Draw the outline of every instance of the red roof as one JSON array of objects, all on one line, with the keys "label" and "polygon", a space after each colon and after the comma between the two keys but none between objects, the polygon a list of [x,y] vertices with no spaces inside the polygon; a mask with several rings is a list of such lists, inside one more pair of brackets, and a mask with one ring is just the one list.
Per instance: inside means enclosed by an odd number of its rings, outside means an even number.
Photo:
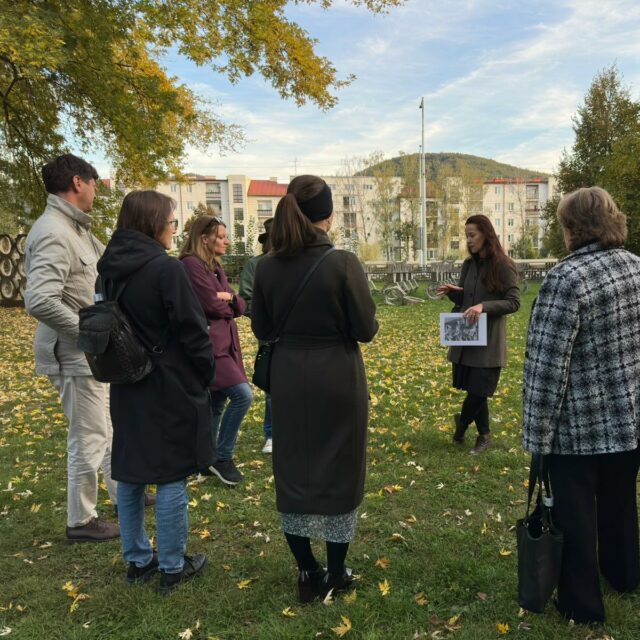
[{"label": "red roof", "polygon": [[248,196],[272,196],[281,197],[287,194],[287,185],[278,183],[270,180],[251,180],[248,192]]}]

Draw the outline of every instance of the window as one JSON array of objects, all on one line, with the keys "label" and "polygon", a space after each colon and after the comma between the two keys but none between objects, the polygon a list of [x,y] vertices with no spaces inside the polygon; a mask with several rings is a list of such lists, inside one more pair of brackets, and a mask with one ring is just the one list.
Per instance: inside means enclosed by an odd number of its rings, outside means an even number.
[{"label": "window", "polygon": [[511,202],[509,203],[508,204],[508,210],[510,211],[514,211],[514,204],[515,203]]},{"label": "window", "polygon": [[508,221],[508,225],[509,227],[513,227],[514,225],[514,220],[513,218],[509,218]]},{"label": "window", "polygon": [[193,191],[193,185],[189,184],[188,186],[187,184],[187,192],[192,193]]},{"label": "window", "polygon": [[232,186],[233,198],[233,202],[236,203],[242,203],[243,201],[242,186],[241,184],[233,184]]},{"label": "window", "polygon": [[173,183],[170,186],[170,191],[174,193],[177,191],[177,184]]},{"label": "window", "polygon": [[494,188],[494,192],[497,196],[498,195],[501,193],[501,187],[499,186],[495,186]]},{"label": "window", "polygon": [[347,210],[352,208],[356,206],[355,205],[356,200],[354,196],[343,196],[343,209]]},{"label": "window", "polygon": [[495,219],[494,224],[495,227],[500,227],[501,225],[501,220],[499,219]]},{"label": "window", "polygon": [[273,211],[273,206],[271,200],[258,200],[257,205],[257,211],[259,216],[271,216]]},{"label": "window", "polygon": [[373,189],[373,185],[369,184],[365,184],[364,186],[364,190],[372,191]]},{"label": "window", "polygon": [[502,211],[502,204],[500,203],[495,203],[494,205],[494,209],[497,213],[498,212]]},{"label": "window", "polygon": [[538,200],[539,189],[539,185],[527,185],[526,188],[526,199],[529,200]]},{"label": "window", "polygon": [[508,242],[511,243],[514,241],[514,235],[510,234],[508,236]]},{"label": "window", "polygon": [[243,225],[236,223],[234,226],[234,239],[237,241],[243,241],[244,239],[244,230]]},{"label": "window", "polygon": [[345,212],[344,215],[344,224],[345,228],[351,229],[356,227],[356,213],[354,212]]},{"label": "window", "polygon": [[214,183],[208,182],[210,183],[206,183],[206,195],[209,196],[216,196],[220,197],[221,193],[221,188],[219,183]]},{"label": "window", "polygon": [[243,208],[234,208],[234,218],[236,222],[241,221],[243,221],[244,217],[244,215]]},{"label": "window", "polygon": [[190,201],[188,201],[187,204],[187,209],[190,210],[194,210],[195,208],[194,202]]}]

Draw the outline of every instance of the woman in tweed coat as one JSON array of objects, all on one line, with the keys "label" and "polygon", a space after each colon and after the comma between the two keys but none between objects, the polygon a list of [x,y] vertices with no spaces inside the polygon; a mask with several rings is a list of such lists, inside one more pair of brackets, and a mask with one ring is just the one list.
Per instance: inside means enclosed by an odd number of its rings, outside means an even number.
[{"label": "woman in tweed coat", "polygon": [[636,481],[640,460],[638,445],[640,418],[640,258],[621,248],[627,236],[626,219],[605,190],[594,187],[580,189],[562,198],[558,208],[558,216],[570,254],[546,275],[534,307],[528,333],[524,379],[523,444],[527,451],[548,456],[556,525],[563,532],[565,542],[556,606],[563,615],[581,623],[602,622],[605,616],[599,581],[599,569],[616,591],[632,591],[640,582]]}]

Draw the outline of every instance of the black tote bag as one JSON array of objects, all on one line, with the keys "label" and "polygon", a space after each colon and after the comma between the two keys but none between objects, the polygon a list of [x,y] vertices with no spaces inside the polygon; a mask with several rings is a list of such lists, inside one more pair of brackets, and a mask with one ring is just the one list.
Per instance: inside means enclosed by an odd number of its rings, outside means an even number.
[{"label": "black tote bag", "polygon": [[[516,528],[518,559],[518,599],[521,607],[532,612],[541,613],[559,582],[563,545],[563,534],[554,526],[552,516],[553,499],[550,486],[548,472],[543,457],[534,454],[531,461],[527,510],[525,517],[517,521]],[[537,483],[538,493],[534,510],[530,513],[531,501]]]}]

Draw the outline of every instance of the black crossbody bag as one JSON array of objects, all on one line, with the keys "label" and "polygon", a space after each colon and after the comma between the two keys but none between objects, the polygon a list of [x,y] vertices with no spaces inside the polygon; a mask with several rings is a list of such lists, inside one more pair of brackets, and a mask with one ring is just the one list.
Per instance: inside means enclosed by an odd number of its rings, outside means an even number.
[{"label": "black crossbody bag", "polygon": [[254,363],[254,370],[252,381],[256,386],[267,393],[270,393],[271,383],[270,377],[271,371],[271,362],[275,346],[281,335],[289,316],[301,293],[313,274],[327,256],[336,250],[335,247],[331,247],[326,252],[321,255],[311,267],[299,285],[292,298],[291,304],[279,324],[272,338],[268,341],[260,345]]}]

